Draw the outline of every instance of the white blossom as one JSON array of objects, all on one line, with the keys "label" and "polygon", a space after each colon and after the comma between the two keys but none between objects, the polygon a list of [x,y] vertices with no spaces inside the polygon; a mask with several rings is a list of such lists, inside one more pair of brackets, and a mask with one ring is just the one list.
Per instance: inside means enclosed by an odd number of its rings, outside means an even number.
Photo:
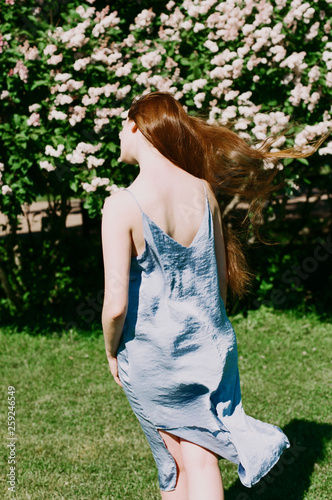
[{"label": "white blossom", "polygon": [[141,56],[141,63],[143,67],[149,69],[160,64],[161,60],[161,56],[158,50],[154,51],[152,51],[145,54]]},{"label": "white blossom", "polygon": [[50,44],[46,46],[43,51],[44,55],[50,55],[55,54],[53,53],[57,51],[57,46],[53,44]]},{"label": "white blossom", "polygon": [[202,93],[197,93],[194,97],[194,102],[197,108],[201,108],[202,106],[202,102],[204,102],[206,95],[204,92],[200,92]]},{"label": "white blossom", "polygon": [[215,53],[218,52],[219,49],[217,43],[214,42],[210,40],[206,40],[203,45],[209,49],[210,51]]},{"label": "white blossom", "polygon": [[64,146],[63,144],[59,144],[55,150],[51,145],[47,145],[45,148],[45,155],[55,157],[60,157],[60,156],[64,150]]},{"label": "white blossom", "polygon": [[89,169],[92,169],[93,167],[97,167],[101,165],[105,162],[105,159],[99,159],[92,155],[89,155],[87,158],[87,164]]},{"label": "white blossom", "polygon": [[76,71],[80,71],[81,69],[85,70],[86,66],[90,63],[91,59],[91,57],[84,57],[86,58],[81,58],[76,60],[73,66],[74,70]]},{"label": "white blossom", "polygon": [[12,188],[10,186],[6,185],[2,185],[1,190],[2,191],[2,195],[12,194]]},{"label": "white blossom", "polygon": [[63,82],[64,82],[71,78],[72,76],[71,74],[67,73],[59,73],[55,76],[54,80],[58,82],[58,81]]},{"label": "white blossom", "polygon": [[40,114],[38,113],[32,113],[30,117],[27,120],[27,125],[30,126],[40,126]]},{"label": "white blossom", "polygon": [[57,55],[53,55],[47,60],[47,64],[51,65],[55,65],[60,63],[63,59],[63,54],[61,53]]},{"label": "white blossom", "polygon": [[54,120],[52,119],[59,120],[64,120],[67,118],[67,114],[61,111],[59,111],[53,108],[54,109],[51,109],[49,114],[48,117],[49,120]]},{"label": "white blossom", "polygon": [[40,161],[39,164],[41,168],[47,170],[48,172],[53,171],[57,168],[53,165],[53,164],[46,160],[44,161]]}]

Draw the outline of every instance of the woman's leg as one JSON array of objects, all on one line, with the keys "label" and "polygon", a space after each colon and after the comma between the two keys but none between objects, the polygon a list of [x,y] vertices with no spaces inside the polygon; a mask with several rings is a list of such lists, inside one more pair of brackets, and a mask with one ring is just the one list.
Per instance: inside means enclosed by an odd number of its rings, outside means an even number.
[{"label": "woman's leg", "polygon": [[184,469],[182,457],[181,452],[180,442],[180,438],[172,435],[164,431],[158,429],[164,441],[167,448],[172,455],[176,463],[177,467],[177,481],[175,490],[167,492],[165,491],[161,491],[161,496],[162,500],[188,500],[187,481],[186,472]]},{"label": "woman's leg", "polygon": [[224,492],[220,470],[219,468],[217,455],[210,451],[196,444],[180,439],[181,454],[184,468],[186,472],[188,484],[188,500],[224,500]]}]

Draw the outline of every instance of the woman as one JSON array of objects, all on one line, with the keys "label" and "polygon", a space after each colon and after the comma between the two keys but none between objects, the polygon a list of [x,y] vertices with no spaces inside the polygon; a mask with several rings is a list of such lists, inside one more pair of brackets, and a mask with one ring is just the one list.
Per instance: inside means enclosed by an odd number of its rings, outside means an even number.
[{"label": "woman", "polygon": [[[105,278],[105,295],[102,318],[106,352],[111,372],[116,382],[122,386],[147,438],[157,465],[162,499],[178,500],[222,500],[224,496],[218,460],[223,457],[237,464],[240,481],[249,488],[261,479],[276,463],[284,450],[290,446],[288,439],[278,427],[247,416],[242,408],[235,333],[225,311],[227,285],[241,297],[249,283],[249,274],[237,241],[223,226],[219,206],[215,195],[218,191],[227,195],[239,194],[250,203],[251,210],[259,216],[264,199],[275,187],[272,183],[277,171],[276,163],[279,157],[306,156],[293,150],[269,153],[267,143],[260,149],[250,148],[242,139],[226,128],[207,124],[202,120],[188,116],[184,109],[170,94],[155,92],[133,101],[121,135],[121,161],[139,165],[140,173],[128,189],[120,190],[104,201],[102,231]],[[275,169],[262,169],[265,160],[275,163]]]}]

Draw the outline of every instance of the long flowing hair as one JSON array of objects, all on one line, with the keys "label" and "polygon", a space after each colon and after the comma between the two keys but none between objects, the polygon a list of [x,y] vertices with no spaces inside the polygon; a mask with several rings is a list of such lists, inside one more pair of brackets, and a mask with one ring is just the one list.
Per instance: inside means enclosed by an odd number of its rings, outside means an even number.
[{"label": "long flowing hair", "polygon": [[[210,184],[218,200],[222,196],[236,196],[242,201],[246,202],[248,207],[245,219],[250,215],[250,221],[254,229],[258,231],[259,223],[264,205],[270,194],[280,188],[284,183],[275,184],[274,180],[278,172],[278,161],[283,158],[304,158],[315,152],[326,137],[322,138],[309,148],[290,148],[279,151],[269,151],[276,138],[270,137],[257,148],[249,145],[227,126],[209,124],[205,120],[188,115],[182,106],[171,94],[164,92],[153,92],[134,99],[128,113],[128,118],[134,121],[142,134],[161,154],[177,166],[197,177],[206,179]],[[247,291],[252,279],[239,238],[233,230],[223,223],[223,227],[229,288],[233,294],[241,298]],[[264,168],[266,162],[269,162],[269,168]]]}]

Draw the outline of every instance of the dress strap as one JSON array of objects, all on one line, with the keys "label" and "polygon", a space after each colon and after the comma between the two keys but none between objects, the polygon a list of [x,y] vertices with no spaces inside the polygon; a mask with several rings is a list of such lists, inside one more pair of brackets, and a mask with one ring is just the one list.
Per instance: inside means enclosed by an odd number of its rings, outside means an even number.
[{"label": "dress strap", "polygon": [[207,198],[207,193],[205,184],[201,178],[199,178],[199,179],[203,185],[205,193],[205,197]]},{"label": "dress strap", "polygon": [[134,197],[134,198],[136,202],[142,213],[144,213],[136,197],[133,192],[132,193],[129,189],[125,188],[123,189],[127,191]]},{"label": "dress strap", "polygon": [[[129,189],[125,188],[123,189],[127,191],[134,197],[134,198],[136,202],[142,213],[144,213],[144,212],[141,207],[136,197],[133,192],[132,193]],[[205,194],[206,199],[207,197],[207,193],[205,184],[202,180],[202,179],[199,178],[199,179],[201,182],[204,188]]]}]

